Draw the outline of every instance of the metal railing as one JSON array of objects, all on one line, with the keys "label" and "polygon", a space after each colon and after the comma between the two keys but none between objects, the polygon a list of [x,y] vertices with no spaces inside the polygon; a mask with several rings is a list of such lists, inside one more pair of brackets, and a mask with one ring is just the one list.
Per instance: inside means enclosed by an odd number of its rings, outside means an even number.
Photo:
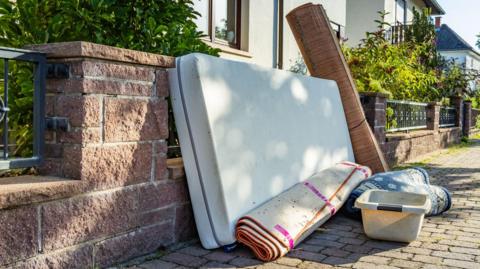
[{"label": "metal railing", "polygon": [[387,100],[387,108],[393,109],[393,115],[387,115],[387,132],[403,131],[410,130],[422,129],[427,128],[427,111],[426,113],[427,104],[425,103],[411,102],[407,101]]},{"label": "metal railing", "polygon": [[397,23],[397,24],[392,26],[388,29],[385,32],[385,38],[392,44],[399,44],[405,42],[406,38],[406,33],[408,29],[413,26],[410,24],[406,24]]},{"label": "metal railing", "polygon": [[[3,85],[4,89],[3,94],[3,98],[0,96],[0,122],[3,126],[2,143],[2,149],[0,152],[0,169],[8,169],[38,166],[42,160],[42,155],[44,143],[44,104],[45,92],[46,66],[46,58],[44,54],[32,51],[8,48],[0,47],[0,57],[3,61]],[[9,134],[10,130],[9,121],[9,105],[13,100],[9,100],[9,74],[12,74],[9,69],[9,63],[13,61],[30,62],[33,66],[33,94],[33,153],[31,157],[21,157],[17,158],[9,155]]]},{"label": "metal railing", "polygon": [[443,128],[448,127],[452,127],[456,125],[456,117],[457,119],[456,113],[456,109],[452,107],[441,107],[440,110],[440,116],[439,123],[439,127]]}]

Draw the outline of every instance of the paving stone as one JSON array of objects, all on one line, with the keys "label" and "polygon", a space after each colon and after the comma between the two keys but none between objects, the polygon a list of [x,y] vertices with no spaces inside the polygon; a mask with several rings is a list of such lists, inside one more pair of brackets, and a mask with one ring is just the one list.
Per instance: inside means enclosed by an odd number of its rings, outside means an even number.
[{"label": "paving stone", "polygon": [[476,255],[480,255],[480,249],[469,248],[457,247],[451,247],[448,249],[452,252],[468,254]]},{"label": "paving stone", "polygon": [[414,261],[416,261],[431,264],[441,264],[442,260],[444,260],[440,257],[436,257],[427,255],[416,254],[412,259]]},{"label": "paving stone", "polygon": [[307,244],[326,247],[331,247],[340,248],[344,246],[346,244],[337,242],[326,240],[315,239],[311,239],[305,242],[307,243]]},{"label": "paving stone", "polygon": [[462,261],[450,259],[445,259],[443,262],[444,265],[458,267],[468,269],[478,269],[479,267],[479,266],[478,262],[474,262]]},{"label": "paving stone", "polygon": [[380,265],[372,263],[362,262],[358,262],[353,265],[353,268],[358,269],[395,269],[399,267],[388,266],[386,265]]},{"label": "paving stone", "polygon": [[260,261],[253,259],[242,257],[237,257],[229,262],[229,264],[239,267],[252,267],[252,268],[261,264],[262,264]]},{"label": "paving stone", "polygon": [[402,259],[407,260],[413,257],[413,254],[400,252],[400,250],[396,251],[387,251],[376,253],[375,255],[381,256],[394,258],[398,259]]},{"label": "paving stone", "polygon": [[421,264],[423,263],[410,261],[399,259],[393,259],[391,263],[389,265],[402,268],[419,268],[423,265]]},{"label": "paving stone", "polygon": [[139,265],[140,268],[147,269],[160,269],[158,268],[167,269],[172,269],[178,266],[176,264],[160,260],[152,260]]},{"label": "paving stone", "polygon": [[346,257],[350,255],[352,253],[347,251],[346,251],[336,248],[328,248],[324,250],[321,253],[327,256],[342,257]]},{"label": "paving stone", "polygon": [[276,263],[284,265],[292,266],[296,266],[302,262],[302,260],[300,259],[288,257],[283,257],[277,260],[276,259]]},{"label": "paving stone", "polygon": [[289,257],[297,258],[299,259],[313,261],[319,262],[326,258],[326,256],[318,253],[316,253],[300,250],[292,250],[291,252],[286,255]]},{"label": "paving stone", "polygon": [[210,251],[205,249],[200,246],[190,246],[188,247],[183,248],[179,250],[178,251],[178,252],[195,256],[202,256],[210,253]]},{"label": "paving stone", "polygon": [[412,253],[412,254],[429,255],[432,251],[432,250],[424,248],[414,247],[405,247],[407,248],[402,248],[402,252]]},{"label": "paving stone", "polygon": [[327,247],[324,246],[312,245],[304,243],[302,243],[296,247],[296,249],[300,249],[311,252],[319,252]]},{"label": "paving stone", "polygon": [[368,262],[376,264],[380,264],[387,265],[391,260],[391,258],[375,256],[365,256],[359,259],[361,260],[358,261],[364,262]]},{"label": "paving stone", "polygon": [[474,261],[474,256],[469,254],[457,253],[448,252],[440,251],[434,251],[431,256],[435,256],[445,258],[460,260],[469,261]]},{"label": "paving stone", "polygon": [[372,249],[372,248],[367,246],[361,245],[360,246],[356,245],[347,245],[343,247],[344,250],[349,251],[355,253],[365,254],[369,253]]},{"label": "paving stone", "polygon": [[366,240],[355,238],[351,238],[345,237],[347,238],[342,238],[338,239],[338,242],[344,243],[352,245],[360,245],[364,243],[365,241]]},{"label": "paving stone", "polygon": [[201,267],[199,268],[210,269],[221,269],[225,268],[227,269],[234,268],[238,268],[232,265],[222,263],[213,261],[211,261]]},{"label": "paving stone", "polygon": [[323,263],[333,265],[335,266],[350,267],[353,265],[354,261],[348,259],[336,257],[327,257],[326,259],[322,261]]},{"label": "paving stone", "polygon": [[297,268],[304,269],[318,269],[333,268],[332,266],[328,264],[320,263],[309,261],[303,261],[302,263],[297,266]]},{"label": "paving stone", "polygon": [[206,259],[186,254],[178,252],[174,252],[167,255],[161,258],[165,261],[176,263],[185,266],[198,267],[206,263],[207,261]]},{"label": "paving stone", "polygon": [[234,254],[230,253],[226,253],[222,251],[215,251],[203,256],[203,257],[209,260],[210,260],[222,263],[226,263],[236,257]]}]

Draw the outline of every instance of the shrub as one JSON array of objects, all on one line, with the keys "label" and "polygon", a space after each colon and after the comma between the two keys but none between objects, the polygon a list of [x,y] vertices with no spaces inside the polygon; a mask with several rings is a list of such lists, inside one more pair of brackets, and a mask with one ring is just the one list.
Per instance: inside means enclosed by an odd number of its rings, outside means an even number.
[{"label": "shrub", "polygon": [[[200,52],[212,55],[218,55],[219,50],[210,47],[201,41],[202,33],[197,31],[194,20],[199,14],[194,11],[191,0],[133,0],[127,1],[111,0],[0,0],[0,46],[20,48],[30,44],[72,41],[86,41],[119,47],[173,56],[178,56],[193,52]],[[14,137],[17,143],[18,155],[25,156],[31,154],[32,134],[31,130],[33,97],[32,89],[31,72],[24,63],[12,63],[10,68],[12,80],[10,87],[11,101],[10,123],[15,130]]]}]

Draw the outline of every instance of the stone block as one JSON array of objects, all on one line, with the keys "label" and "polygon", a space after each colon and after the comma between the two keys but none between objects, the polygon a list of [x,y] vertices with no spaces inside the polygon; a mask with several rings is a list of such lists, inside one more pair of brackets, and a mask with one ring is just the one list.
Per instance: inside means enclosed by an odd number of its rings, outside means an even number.
[{"label": "stone block", "polygon": [[79,179],[88,181],[99,187],[109,187],[129,185],[136,183],[149,181],[151,177],[152,153],[152,144],[120,144],[122,145],[96,146],[89,146],[83,147],[76,145],[66,145],[64,149],[64,175],[69,178]]},{"label": "stone block", "polygon": [[151,67],[138,66],[132,65],[128,65],[120,63],[106,62],[102,61],[85,59],[87,60],[76,61],[68,63],[70,67],[70,74],[75,77],[83,78],[87,77],[110,78],[125,80],[133,80],[142,81],[153,82],[155,78],[155,70]]},{"label": "stone block", "polygon": [[153,89],[153,82],[130,81],[124,80],[112,80],[96,78],[78,78],[74,79],[53,79],[47,80],[46,88],[48,93],[66,93],[99,94],[127,95],[128,96],[151,96]]},{"label": "stone block", "polygon": [[176,207],[175,226],[175,231],[176,241],[180,242],[190,240],[197,236],[197,231],[194,218],[191,204],[187,204]]},{"label": "stone block", "polygon": [[122,190],[77,197],[65,200],[61,200],[44,205],[42,209],[42,232],[44,249],[50,251],[74,245],[100,237],[107,236],[126,231],[136,226],[138,221],[135,209],[135,201],[138,194],[132,190],[124,189]]},{"label": "stone block", "polygon": [[100,99],[95,96],[59,96],[56,101],[56,107],[55,112],[56,116],[63,117],[68,117],[70,126],[75,127],[98,127],[100,124]]},{"label": "stone block", "polygon": [[137,141],[160,140],[168,137],[168,111],[166,100],[147,100],[129,99],[105,98],[105,142],[133,141]]},{"label": "stone block", "polygon": [[158,69],[160,70],[156,70],[155,75],[156,95],[160,97],[165,97],[169,96],[169,86],[168,75],[167,71],[163,69]]},{"label": "stone block", "polygon": [[132,232],[102,241],[95,245],[94,255],[95,266],[103,268],[116,263],[124,261],[146,254],[153,252],[161,247],[171,245],[173,242],[173,226],[171,222],[161,224],[145,228],[141,228]]},{"label": "stone block", "polygon": [[168,178],[167,161],[166,156],[156,156],[155,159],[155,180],[164,180]]},{"label": "stone block", "polygon": [[22,207],[9,210],[0,210],[0,267],[14,261],[32,256],[36,254],[38,250],[37,223],[37,212],[36,207]]},{"label": "stone block", "polygon": [[137,190],[139,194],[139,211],[144,212],[161,208],[175,204],[184,203],[189,201],[188,196],[188,192],[186,182],[182,181],[177,181],[173,182],[159,184],[151,184],[140,186]]},{"label": "stone block", "polygon": [[57,131],[57,142],[59,143],[78,144],[99,143],[101,140],[100,128],[73,128],[68,131],[64,132],[65,131]]},{"label": "stone block", "polygon": [[93,247],[90,245],[85,245],[81,246],[75,247],[69,249],[57,252],[49,253],[42,255],[37,256],[33,258],[18,263],[13,266],[12,265],[12,269],[53,269],[76,268],[93,268],[92,257],[93,251]]}]

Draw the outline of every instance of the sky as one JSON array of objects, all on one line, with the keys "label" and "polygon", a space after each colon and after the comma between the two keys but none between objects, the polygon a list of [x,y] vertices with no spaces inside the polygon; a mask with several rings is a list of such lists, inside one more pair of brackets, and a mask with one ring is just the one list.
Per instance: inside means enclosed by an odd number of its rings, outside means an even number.
[{"label": "sky", "polygon": [[450,28],[451,28],[456,32],[473,47],[478,51],[480,51],[480,49],[475,45],[478,39],[477,35],[480,34],[480,0],[436,0],[442,6],[446,13],[446,14],[442,16],[442,23],[448,24]]}]

